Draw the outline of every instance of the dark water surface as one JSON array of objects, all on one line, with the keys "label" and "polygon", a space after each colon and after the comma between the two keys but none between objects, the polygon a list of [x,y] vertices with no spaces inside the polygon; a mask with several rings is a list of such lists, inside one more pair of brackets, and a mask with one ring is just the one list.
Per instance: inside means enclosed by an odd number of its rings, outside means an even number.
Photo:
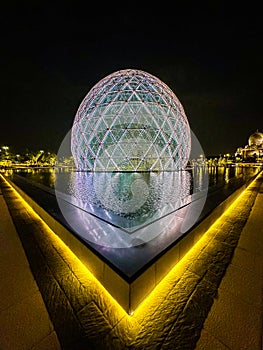
[{"label": "dark water surface", "polygon": [[[69,229],[84,242],[91,246],[113,265],[118,271],[128,278],[135,278],[136,274],[172,244],[174,244],[197,223],[238,188],[259,172],[260,167],[249,166],[239,166],[211,167],[197,166],[184,172],[166,173],[101,173],[97,174],[75,171],[69,168],[61,168],[17,169],[4,173],[17,185],[36,201],[43,208]],[[60,199],[55,196],[55,192],[61,193]]]},{"label": "dark water surface", "polygon": [[204,197],[209,193],[224,187],[241,184],[245,182],[259,171],[259,167],[251,166],[202,166],[198,165],[183,171],[173,172],[134,172],[104,172],[98,173],[77,171],[71,168],[33,168],[13,170],[13,174],[19,175],[31,182],[40,185],[56,190],[56,194],[63,194],[65,199],[74,205],[110,223],[126,229],[132,229],[139,226],[173,212],[187,205],[199,195]]},{"label": "dark water surface", "polygon": [[[201,188],[204,183],[203,178],[207,175],[209,180],[208,187],[210,188],[217,186],[222,186],[226,184],[231,180],[241,179],[245,181],[256,174],[259,170],[261,166],[242,166],[229,165],[225,166],[221,166],[197,167],[186,171],[192,176],[191,182],[194,178],[197,187],[199,182]],[[61,191],[68,192],[70,187],[70,182],[74,175],[78,172],[69,167],[59,167],[57,168],[37,168],[15,169],[12,170],[13,173],[18,174],[30,180],[44,185],[51,188],[54,188],[56,183],[64,184],[66,188],[60,188]],[[94,173],[84,173],[91,176]],[[63,177],[63,181],[59,180]]]}]

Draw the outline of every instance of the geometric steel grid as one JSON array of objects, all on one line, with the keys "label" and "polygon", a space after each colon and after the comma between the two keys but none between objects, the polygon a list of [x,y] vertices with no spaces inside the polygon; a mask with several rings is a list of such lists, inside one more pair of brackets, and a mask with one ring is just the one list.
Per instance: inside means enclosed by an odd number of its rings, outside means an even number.
[{"label": "geometric steel grid", "polygon": [[71,149],[76,166],[79,170],[102,171],[153,171],[178,170],[184,168],[189,158],[191,144],[190,129],[184,110],[180,102],[171,89],[159,79],[148,73],[138,70],[128,69],[115,72],[100,80],[88,93],[80,105],[75,117],[71,134]]}]

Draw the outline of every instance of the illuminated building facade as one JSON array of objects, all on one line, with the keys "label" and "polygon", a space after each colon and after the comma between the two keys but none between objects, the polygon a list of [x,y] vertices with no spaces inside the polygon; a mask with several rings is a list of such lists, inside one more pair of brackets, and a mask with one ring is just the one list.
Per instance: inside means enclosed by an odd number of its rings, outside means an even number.
[{"label": "illuminated building facade", "polygon": [[74,120],[71,136],[71,149],[77,169],[96,171],[169,171],[181,169],[185,167],[189,157],[191,145],[191,140],[189,124],[182,105],[171,89],[159,79],[148,73],[138,70],[129,69],[116,72],[107,76],[96,84],[86,96],[80,105]]},{"label": "illuminated building facade", "polygon": [[241,159],[244,161],[262,161],[263,157],[263,133],[257,130],[257,131],[250,136],[248,140],[248,144],[244,147],[239,147],[236,152],[235,155],[237,159]]}]

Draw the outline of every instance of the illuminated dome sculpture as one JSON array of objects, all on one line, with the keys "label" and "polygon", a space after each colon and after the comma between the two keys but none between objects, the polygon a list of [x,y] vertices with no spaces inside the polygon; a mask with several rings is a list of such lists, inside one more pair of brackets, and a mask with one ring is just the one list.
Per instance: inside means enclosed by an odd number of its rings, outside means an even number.
[{"label": "illuminated dome sculpture", "polygon": [[71,136],[71,148],[75,163],[77,168],[82,170],[105,171],[135,171],[176,170],[184,168],[189,158],[191,144],[189,124],[182,105],[170,88],[159,79],[148,73],[138,70],[128,69],[115,72],[107,76],[96,84],[86,96],[80,105],[74,120]]}]

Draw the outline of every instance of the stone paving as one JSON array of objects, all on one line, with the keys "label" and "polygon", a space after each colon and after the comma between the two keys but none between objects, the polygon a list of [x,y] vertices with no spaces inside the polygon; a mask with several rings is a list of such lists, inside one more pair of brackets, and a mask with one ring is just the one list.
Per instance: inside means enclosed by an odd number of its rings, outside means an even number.
[{"label": "stone paving", "polygon": [[220,284],[217,294],[218,294],[204,324],[204,328],[198,341],[196,349],[200,350],[213,349],[217,349],[224,350],[229,349],[238,350],[242,349],[263,350],[263,243],[263,227],[262,223],[263,205],[263,185],[260,189],[250,215],[243,230],[231,262],[227,269],[226,273]]},{"label": "stone paving", "polygon": [[29,349],[36,350],[59,350],[60,346],[53,326],[45,306],[42,296],[30,270],[29,264],[9,213],[0,188],[0,191],[0,276],[1,280],[0,287],[0,350],[25,350]]},{"label": "stone paving", "polygon": [[[128,316],[100,284],[60,240],[32,210],[18,197],[16,192],[5,182],[1,181],[2,190],[35,278],[55,329],[62,349],[188,349],[249,349],[253,350],[262,349],[262,249],[262,229],[260,225],[262,200],[263,176],[260,175],[209,230],[204,234],[202,238],[170,272],[136,310],[132,316]],[[241,334],[248,338],[247,342],[243,341]],[[250,248],[246,247],[251,242]]]}]

